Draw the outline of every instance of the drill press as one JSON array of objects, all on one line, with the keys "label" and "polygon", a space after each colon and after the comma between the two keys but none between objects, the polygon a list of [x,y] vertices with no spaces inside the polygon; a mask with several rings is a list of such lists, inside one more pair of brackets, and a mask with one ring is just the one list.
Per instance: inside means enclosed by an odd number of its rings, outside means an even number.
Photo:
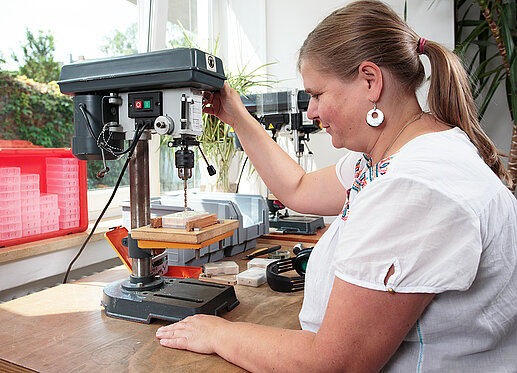
[{"label": "drill press", "polygon": [[[262,124],[266,130],[271,131],[272,137],[276,142],[278,135],[285,135],[292,138],[296,157],[299,165],[307,147],[307,143],[310,139],[309,135],[322,130],[319,122],[307,119],[306,114],[311,96],[303,90],[293,89],[290,90],[257,94],[242,95],[241,100],[246,108],[258,122]],[[281,202],[269,197],[267,201],[270,214],[269,225],[282,233],[304,234],[311,235],[325,226],[323,218],[318,216],[290,215],[287,209]],[[282,209],[286,212],[281,213]]]},{"label": "drill press", "polygon": [[[196,136],[201,135],[203,130],[202,111],[202,90],[213,91],[222,88],[225,78],[221,59],[196,49],[181,48],[79,63],[63,66],[59,83],[61,93],[74,95],[74,136],[72,140],[72,152],[77,158],[85,160],[116,159],[126,154],[132,155],[129,162],[131,227],[135,229],[150,224],[150,203],[148,141],[152,132],[172,138],[168,146],[176,147],[175,162],[179,176],[184,182],[185,206],[187,210],[186,185],[194,166],[194,152],[188,147],[199,146]],[[132,263],[132,272],[129,279],[115,282],[105,287],[102,302],[108,316],[149,323],[153,318],[176,321],[195,313],[218,314],[232,309],[239,304],[232,286],[215,286],[193,279],[163,278],[153,271],[153,249],[142,249],[129,233],[125,240]],[[124,150],[124,140],[128,140],[130,145]],[[209,174],[216,171],[209,165]]]}]

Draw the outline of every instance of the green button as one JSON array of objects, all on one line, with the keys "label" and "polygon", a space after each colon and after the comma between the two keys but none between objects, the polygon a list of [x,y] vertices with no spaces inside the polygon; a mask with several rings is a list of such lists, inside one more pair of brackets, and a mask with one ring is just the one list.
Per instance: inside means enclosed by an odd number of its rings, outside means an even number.
[{"label": "green button", "polygon": [[144,101],[144,109],[150,109],[151,107],[151,101]]}]

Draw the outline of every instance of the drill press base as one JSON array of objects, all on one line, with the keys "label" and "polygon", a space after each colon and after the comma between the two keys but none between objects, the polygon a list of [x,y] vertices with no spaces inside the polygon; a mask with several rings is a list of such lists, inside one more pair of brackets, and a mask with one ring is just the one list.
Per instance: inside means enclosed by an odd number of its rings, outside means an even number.
[{"label": "drill press base", "polygon": [[232,286],[208,283],[193,279],[164,278],[164,282],[162,286],[156,289],[143,291],[127,290],[122,286],[126,280],[117,281],[106,286],[103,292],[103,298],[101,302],[104,307],[107,316],[145,323],[150,323],[154,318],[173,322],[177,322],[188,316],[196,314],[204,314],[219,315],[234,308],[239,304]]},{"label": "drill press base", "polygon": [[295,215],[289,216],[281,216],[277,218],[268,220],[270,227],[275,228],[280,232],[287,234],[299,234],[312,235],[316,234],[317,230],[325,227],[325,225],[323,217]]}]

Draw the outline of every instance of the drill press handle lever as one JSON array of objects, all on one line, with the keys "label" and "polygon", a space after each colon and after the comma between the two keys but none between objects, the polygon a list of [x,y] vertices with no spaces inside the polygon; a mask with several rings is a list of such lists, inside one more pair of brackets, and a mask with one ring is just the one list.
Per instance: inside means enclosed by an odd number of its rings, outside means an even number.
[{"label": "drill press handle lever", "polygon": [[201,146],[198,143],[198,148],[203,158],[207,165],[207,171],[210,176],[212,176],[216,174],[216,170],[215,169],[208,161],[202,150]]}]

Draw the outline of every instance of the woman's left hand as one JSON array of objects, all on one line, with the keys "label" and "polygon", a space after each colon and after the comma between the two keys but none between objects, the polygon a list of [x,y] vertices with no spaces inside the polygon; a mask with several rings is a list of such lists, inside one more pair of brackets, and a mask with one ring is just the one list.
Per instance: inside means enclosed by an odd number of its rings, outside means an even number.
[{"label": "woman's left hand", "polygon": [[180,349],[184,349],[200,353],[209,354],[215,353],[215,347],[221,331],[224,326],[228,321],[219,317],[208,315],[201,314],[190,316],[176,323],[159,328],[156,333],[156,337],[160,339],[160,344],[166,347]]}]

